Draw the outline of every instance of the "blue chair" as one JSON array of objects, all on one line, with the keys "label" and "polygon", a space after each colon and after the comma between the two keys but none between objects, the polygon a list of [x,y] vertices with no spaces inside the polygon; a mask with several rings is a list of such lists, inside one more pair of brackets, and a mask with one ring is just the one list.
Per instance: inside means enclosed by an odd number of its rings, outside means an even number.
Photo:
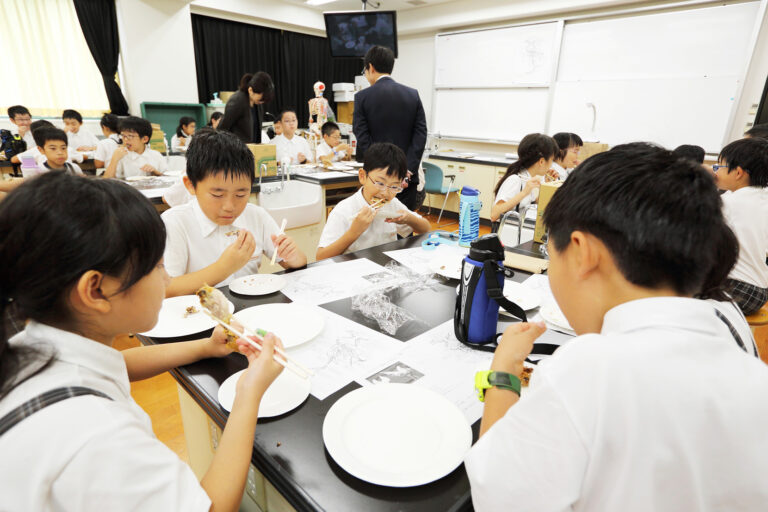
[{"label": "blue chair", "polygon": [[[425,186],[424,191],[429,194],[444,194],[445,198],[437,221],[439,225],[449,194],[452,193],[459,193],[461,188],[453,186],[456,176],[454,175],[444,175],[443,170],[437,165],[427,162],[423,162],[423,166],[425,177]],[[431,213],[431,200],[428,201],[429,211]],[[444,184],[445,178],[449,180],[448,186]]]}]

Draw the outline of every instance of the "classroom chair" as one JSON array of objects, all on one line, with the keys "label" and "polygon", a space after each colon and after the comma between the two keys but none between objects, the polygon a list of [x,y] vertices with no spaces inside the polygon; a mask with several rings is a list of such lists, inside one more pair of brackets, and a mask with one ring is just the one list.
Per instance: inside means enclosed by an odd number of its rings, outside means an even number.
[{"label": "classroom chair", "polygon": [[[424,191],[428,194],[444,194],[445,198],[436,224],[439,224],[449,195],[454,192],[458,194],[461,188],[453,186],[456,176],[454,175],[444,175],[443,170],[438,166],[429,162],[423,162],[423,166],[425,178],[425,184]],[[431,198],[427,195],[428,201],[429,212],[431,212]],[[448,186],[444,184],[445,178],[449,180]]]},{"label": "classroom chair", "polygon": [[[521,212],[514,209],[504,213],[498,222],[492,223],[492,232],[497,233],[503,245],[508,246],[516,246],[533,238],[533,233],[523,241],[522,232],[525,225],[525,219],[535,220],[535,213],[538,207],[538,204],[531,204]],[[512,228],[516,230],[516,236],[507,229]],[[533,218],[529,213],[534,213]]]},{"label": "classroom chair", "polygon": [[757,328],[768,326],[768,302],[756,313],[746,317],[747,320],[755,339],[757,346],[759,356],[764,362],[768,363],[768,333],[763,333],[763,336],[758,335]]}]

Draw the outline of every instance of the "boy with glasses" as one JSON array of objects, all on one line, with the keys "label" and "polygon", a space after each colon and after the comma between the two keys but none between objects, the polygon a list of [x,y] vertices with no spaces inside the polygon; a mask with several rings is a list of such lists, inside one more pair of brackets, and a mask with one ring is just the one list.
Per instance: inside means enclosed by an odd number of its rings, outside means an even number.
[{"label": "boy with glasses", "polygon": [[166,161],[161,153],[148,147],[152,132],[151,123],[145,119],[131,116],[119,121],[119,131],[124,144],[116,149],[108,166],[103,176],[107,178],[115,177],[124,179],[133,176],[162,175],[167,169]]},{"label": "boy with glasses", "polygon": [[330,213],[320,239],[316,256],[317,260],[323,259],[376,246],[397,240],[397,235],[406,236],[412,232],[423,233],[430,231],[430,223],[417,214],[412,212],[395,197],[402,189],[402,182],[407,172],[406,154],[398,147],[390,143],[377,143],[370,146],[364,156],[364,167],[359,170],[359,180],[362,186],[354,195],[340,202]]},{"label": "boy with glasses", "polygon": [[333,122],[329,121],[324,123],[321,130],[323,141],[317,148],[316,153],[317,160],[329,163],[341,160],[346,156],[346,152],[350,149],[349,145],[341,143],[341,134],[339,126]]}]

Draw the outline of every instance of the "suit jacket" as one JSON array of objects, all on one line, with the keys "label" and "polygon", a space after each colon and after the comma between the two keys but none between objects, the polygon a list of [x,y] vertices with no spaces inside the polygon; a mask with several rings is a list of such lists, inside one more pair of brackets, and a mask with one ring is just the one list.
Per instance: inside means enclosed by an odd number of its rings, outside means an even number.
[{"label": "suit jacket", "polygon": [[249,98],[247,93],[238,90],[226,103],[224,115],[220,122],[218,129],[230,131],[237,136],[245,143],[261,143],[261,110],[256,107],[251,107]]},{"label": "suit jacket", "polygon": [[356,93],[354,103],[353,131],[357,140],[357,159],[361,160],[369,146],[376,142],[390,142],[401,148],[406,154],[409,170],[413,172],[411,184],[418,183],[418,169],[426,143],[427,135],[427,128],[424,110],[417,90],[398,83],[389,77],[382,77],[373,85]]}]

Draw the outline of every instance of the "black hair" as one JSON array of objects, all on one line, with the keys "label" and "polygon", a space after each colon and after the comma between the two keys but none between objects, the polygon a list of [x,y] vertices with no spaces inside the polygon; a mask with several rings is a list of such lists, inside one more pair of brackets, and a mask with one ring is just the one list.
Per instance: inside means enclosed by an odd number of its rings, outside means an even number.
[{"label": "black hair", "polygon": [[247,85],[247,88],[243,91],[247,93],[249,88],[255,93],[262,95],[262,103],[270,103],[274,98],[274,85],[270,75],[264,71],[259,71],[252,76]]},{"label": "black hair", "polygon": [[298,117],[296,110],[292,108],[287,108],[282,110],[281,110],[276,121],[282,123],[282,121],[284,114],[288,113],[292,113]]},{"label": "black hair", "polygon": [[207,125],[205,126],[210,127],[214,126],[213,125],[213,121],[216,120],[223,118],[223,113],[217,111],[211,114],[210,119]]},{"label": "black hair", "polygon": [[121,291],[128,289],[154,269],[163,255],[166,229],[153,205],[135,189],[116,180],[90,180],[60,172],[50,172],[27,181],[9,194],[0,204],[0,320],[0,394],[0,399],[17,385],[19,374],[45,355],[38,349],[9,346],[5,321],[11,316],[66,328],[71,321],[71,312],[67,304],[67,293],[86,271],[93,270],[123,279]]},{"label": "black hair", "polygon": [[673,150],[673,154],[678,158],[683,158],[688,159],[695,162],[699,164],[703,164],[705,157],[705,149],[697,145],[689,145],[685,144],[679,146]]},{"label": "black hair", "polygon": [[129,116],[119,120],[119,132],[121,133],[125,131],[130,132],[134,132],[138,134],[140,138],[146,137],[151,138],[153,130],[150,122],[144,118],[133,116]]},{"label": "black hair", "polygon": [[758,124],[753,126],[745,132],[745,136],[753,137],[757,137],[761,138],[768,139],[768,123]]},{"label": "black hair", "polygon": [[253,183],[255,175],[253,154],[247,146],[236,136],[230,132],[223,130],[214,130],[210,128],[203,128],[196,133],[189,145],[186,156],[186,174],[193,186],[209,176],[213,176],[219,173],[223,173],[225,178],[233,178],[237,176],[245,176]]},{"label": "black hair", "polygon": [[324,123],[322,127],[321,132],[323,136],[328,136],[332,135],[335,131],[340,131],[339,125],[335,123],[330,121],[328,121]]},{"label": "black hair", "polygon": [[61,141],[68,145],[68,135],[62,130],[55,127],[42,127],[32,131],[33,137],[37,146],[42,147],[49,141]]},{"label": "black hair", "polygon": [[83,119],[81,114],[75,110],[71,109],[67,109],[63,111],[62,116],[62,120],[69,119],[73,119],[77,121],[81,124],[83,123]]},{"label": "black hair", "polygon": [[524,136],[517,149],[518,160],[509,165],[506,172],[498,182],[494,190],[494,195],[498,194],[498,192],[502,184],[508,177],[532,166],[542,158],[547,160],[554,157],[559,152],[559,147],[553,138],[544,134],[535,133]]},{"label": "black hair", "polygon": [[30,111],[25,107],[21,105],[15,105],[8,108],[8,117],[13,120],[18,115],[31,115]]},{"label": "black hair", "polygon": [[739,243],[737,237],[728,225],[723,224],[712,230],[711,237],[717,241],[714,245],[715,264],[710,268],[710,272],[706,277],[700,292],[696,294],[696,298],[705,299],[710,299],[718,301],[732,301],[726,290],[726,281],[733,267],[737,262],[739,254]]},{"label": "black hair", "polygon": [[579,230],[595,236],[607,247],[622,275],[632,284],[653,289],[668,286],[683,295],[693,295],[701,292],[715,265],[722,263],[717,249],[723,238],[711,236],[726,229],[719,192],[712,177],[702,166],[675,156],[671,151],[649,144],[625,144],[586,159],[555,193],[545,210],[543,219],[549,231],[549,240],[557,251],[564,251],[569,244],[572,232]]},{"label": "black hair", "polygon": [[182,132],[182,128],[192,123],[196,123],[195,119],[189,116],[182,116],[179,121],[179,125],[177,126],[176,133],[177,137],[187,137],[187,135]]},{"label": "black hair", "polygon": [[574,133],[566,132],[559,132],[552,136],[558,147],[558,151],[555,157],[556,162],[564,160],[567,155],[568,151],[571,147],[583,147],[583,141],[580,136]]},{"label": "black hair", "polygon": [[732,142],[724,147],[719,154],[719,160],[724,161],[728,167],[729,172],[737,167],[741,167],[749,176],[749,185],[763,188],[768,187],[768,140],[757,137],[752,138],[745,138]]},{"label": "black hair", "polygon": [[249,83],[253,77],[254,75],[251,73],[245,73],[241,78],[239,82],[238,89],[238,90],[243,92],[248,93],[248,87]]},{"label": "black hair", "polygon": [[385,46],[372,46],[366,53],[364,59],[364,69],[368,69],[369,65],[372,65],[376,72],[384,74],[391,74],[394,66],[395,59],[394,52]]},{"label": "black hair", "polygon": [[407,159],[405,153],[397,146],[391,143],[383,142],[385,143],[374,143],[365,151],[363,168],[366,173],[379,169],[384,169],[387,176],[397,177],[401,180],[405,179],[407,175]]},{"label": "black hair", "polygon": [[56,126],[54,124],[47,120],[41,119],[31,122],[30,127],[30,131],[34,132],[35,130],[46,127],[50,127],[52,128]]},{"label": "black hair", "polygon": [[119,129],[119,118],[113,114],[108,113],[103,115],[100,121],[100,126],[105,127],[114,133],[118,133]]}]

